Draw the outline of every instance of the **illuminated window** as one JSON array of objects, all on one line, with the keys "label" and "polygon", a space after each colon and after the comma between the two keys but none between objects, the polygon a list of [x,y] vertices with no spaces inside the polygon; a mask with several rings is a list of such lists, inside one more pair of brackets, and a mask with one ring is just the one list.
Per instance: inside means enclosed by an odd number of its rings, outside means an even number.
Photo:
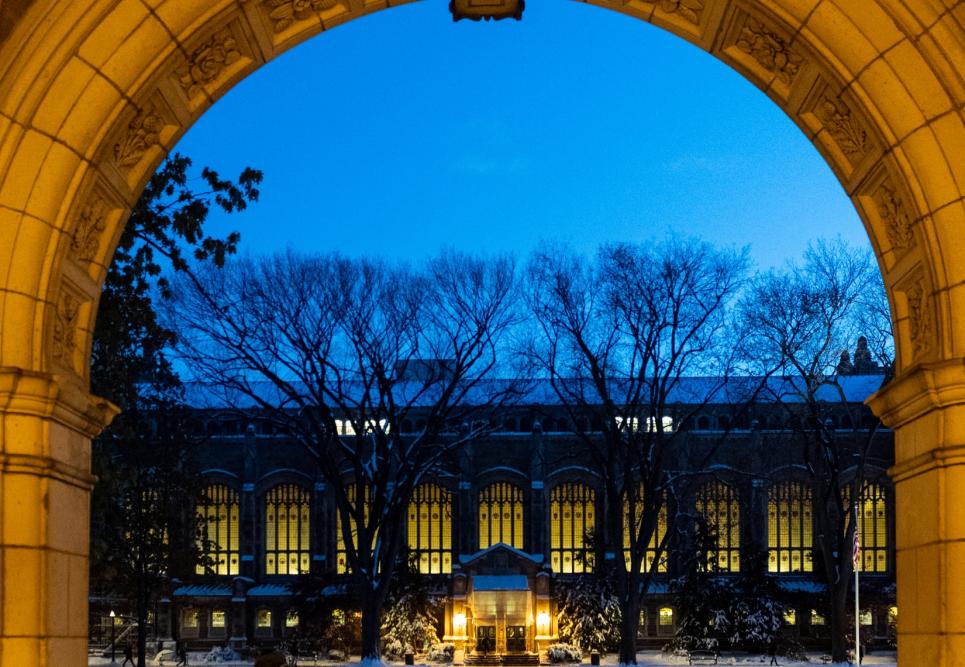
[{"label": "illuminated window", "polygon": [[859,529],[861,553],[860,562],[860,569],[864,572],[883,573],[888,571],[888,557],[887,508],[885,490],[881,484],[870,483],[864,486],[861,502],[859,506]]},{"label": "illuminated window", "polygon": [[[628,498],[624,496],[623,510],[624,514],[623,525],[623,539],[625,564],[628,571],[631,567],[631,556],[630,552],[631,536],[631,523],[634,528],[634,535],[638,535],[644,514],[643,487],[639,486],[632,508]],[[658,547],[663,541],[667,532],[668,521],[667,516],[666,495],[658,513],[657,524],[640,565],[640,572],[649,572],[657,555]],[[667,567],[666,553],[663,553],[657,565],[657,572],[667,572]]]},{"label": "illuminated window", "polygon": [[182,625],[184,628],[195,629],[199,627],[199,614],[198,610],[189,608],[189,609],[184,610],[182,618]]},{"label": "illuminated window", "polygon": [[820,615],[816,610],[812,609],[810,613],[810,624],[813,626],[821,626],[825,625],[826,621],[824,616]]},{"label": "illuminated window", "polygon": [[213,610],[211,613],[211,619],[210,624],[212,628],[218,628],[222,629],[226,627],[226,612],[223,610]]},{"label": "illuminated window", "polygon": [[260,609],[256,611],[256,628],[263,630],[272,628],[272,614],[270,610],[266,609]]},{"label": "illuminated window", "polygon": [[[646,428],[648,432],[655,432],[659,429],[661,432],[668,433],[674,430],[675,426],[673,418],[668,416],[664,416],[658,419],[651,417],[647,417],[644,421]],[[629,432],[635,432],[640,430],[640,419],[636,417],[625,417],[617,416],[616,421],[618,429]]]},{"label": "illuminated window", "polygon": [[266,575],[294,575],[310,572],[310,493],[297,485],[287,484],[272,488],[265,497],[265,559]]},{"label": "illuminated window", "polygon": [[[200,549],[207,560],[211,572],[218,575],[239,575],[239,497],[236,491],[224,485],[210,485],[203,491],[201,504],[197,508],[200,525]],[[196,574],[204,574],[209,571],[204,564],[199,564],[196,569]]]},{"label": "illuminated window", "polygon": [[298,627],[299,623],[299,613],[295,610],[288,610],[286,614],[285,623],[285,628],[293,628]]},{"label": "illuminated window", "polygon": [[862,610],[859,615],[860,625],[872,625],[872,614],[870,610]]},{"label": "illuminated window", "polygon": [[[346,573],[350,571],[347,552],[342,530],[341,512],[336,511],[336,568],[338,573]],[[365,487],[364,499],[361,509],[363,522],[368,525],[369,518],[370,496],[368,487]],[[346,496],[350,505],[356,508],[357,487],[354,483],[346,486]],[[358,523],[351,519],[350,532],[353,546],[358,550]],[[366,546],[371,549],[371,544]],[[372,541],[374,545],[374,536]]]},{"label": "illuminated window", "polygon": [[812,554],[812,495],[810,487],[801,483],[788,481],[771,486],[768,493],[768,572],[776,573],[813,572]]},{"label": "illuminated window", "polygon": [[659,621],[659,625],[665,627],[673,625],[673,609],[668,607],[664,607],[659,609],[658,617]]},{"label": "illuminated window", "polygon": [[593,532],[595,523],[595,493],[593,489],[580,483],[563,483],[552,489],[550,510],[551,566],[554,572],[567,574],[592,571],[592,551],[585,543],[586,535]]},{"label": "illuminated window", "polygon": [[892,625],[897,624],[898,613],[898,609],[895,605],[888,608],[888,623]]},{"label": "illuminated window", "polygon": [[510,483],[498,482],[482,490],[479,496],[479,549],[485,549],[497,543],[503,543],[522,550],[524,533],[523,524],[523,491]]},{"label": "illuminated window", "polygon": [[796,609],[785,609],[783,615],[783,620],[785,625],[792,626],[796,625]]},{"label": "illuminated window", "polygon": [[408,544],[410,551],[417,560],[419,572],[425,574],[441,574],[450,573],[452,569],[452,494],[438,485],[430,484],[423,484],[416,487],[408,508]]},{"label": "illuminated window", "polygon": [[730,486],[721,482],[711,482],[702,487],[696,497],[696,511],[704,517],[708,526],[717,536],[716,548],[708,552],[708,564],[712,570],[723,572],[738,572],[740,568],[740,511],[736,491]]}]

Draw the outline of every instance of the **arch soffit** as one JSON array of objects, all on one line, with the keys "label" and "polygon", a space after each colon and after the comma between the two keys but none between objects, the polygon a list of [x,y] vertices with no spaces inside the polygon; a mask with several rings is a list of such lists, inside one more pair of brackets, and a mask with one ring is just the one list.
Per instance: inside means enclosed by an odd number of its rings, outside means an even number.
[{"label": "arch soffit", "polygon": [[201,471],[200,475],[204,480],[205,486],[217,485],[218,484],[224,485],[236,492],[241,492],[242,483],[240,477],[236,474],[228,470],[217,468],[209,468]]},{"label": "arch soffit", "polygon": [[[0,52],[0,192],[0,331],[17,331],[0,345],[0,365],[67,375],[86,387],[90,341],[99,290],[129,211],[154,169],[192,123],[234,84],[283,51],[331,27],[389,6],[382,0],[260,0],[187,3],[176,0],[88,0],[68,3],[36,0],[15,24],[3,27],[7,37]],[[959,157],[965,152],[965,70],[965,19],[954,3],[896,0],[701,0],[691,3],[593,0],[592,4],[634,16],[676,34],[716,56],[760,88],[794,120],[835,171],[865,223],[888,286],[895,321],[900,368],[965,354],[965,332],[957,336],[948,314],[953,308],[965,313],[965,250],[951,240],[965,222],[965,166]]]},{"label": "arch soffit", "polygon": [[478,493],[493,484],[500,483],[508,483],[521,489],[525,496],[529,491],[529,477],[523,472],[518,469],[506,466],[498,466],[485,469],[475,474],[473,480],[474,493]]}]

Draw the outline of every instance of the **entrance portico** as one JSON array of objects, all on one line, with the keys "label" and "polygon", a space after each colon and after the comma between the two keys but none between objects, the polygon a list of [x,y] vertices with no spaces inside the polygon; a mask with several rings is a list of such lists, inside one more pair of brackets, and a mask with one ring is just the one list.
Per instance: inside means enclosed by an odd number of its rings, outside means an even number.
[{"label": "entrance portico", "polygon": [[465,655],[467,663],[521,664],[536,660],[540,650],[556,639],[551,596],[551,574],[542,554],[529,554],[501,543],[473,554],[460,556],[451,580],[451,599],[446,608],[446,641],[453,641],[459,655]]}]

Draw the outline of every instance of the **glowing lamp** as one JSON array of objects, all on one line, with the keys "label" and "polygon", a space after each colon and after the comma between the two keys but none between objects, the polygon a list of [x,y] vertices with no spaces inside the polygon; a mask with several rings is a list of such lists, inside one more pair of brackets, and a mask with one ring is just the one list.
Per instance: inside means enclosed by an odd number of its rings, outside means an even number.
[{"label": "glowing lamp", "polygon": [[537,634],[544,635],[549,635],[550,615],[546,612],[539,612],[536,617]]},{"label": "glowing lamp", "polygon": [[464,635],[466,630],[466,617],[464,613],[457,613],[453,615],[452,623],[453,621],[453,633],[457,635]]}]

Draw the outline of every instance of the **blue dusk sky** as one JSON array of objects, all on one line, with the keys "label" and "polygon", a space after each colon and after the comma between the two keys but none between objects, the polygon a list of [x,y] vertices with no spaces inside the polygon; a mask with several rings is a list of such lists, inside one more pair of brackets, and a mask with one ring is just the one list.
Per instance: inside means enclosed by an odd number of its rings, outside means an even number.
[{"label": "blue dusk sky", "polygon": [[527,253],[543,239],[563,240],[586,252],[613,239],[640,242],[674,233],[698,236],[722,245],[751,245],[752,259],[763,268],[800,255],[810,238],[838,236],[855,243],[868,244],[860,220],[828,166],[798,128],[761,92],[721,62],[680,39],[640,21],[588,5],[560,0],[529,0],[522,22],[453,23],[444,0],[427,0],[352,21],[292,49],[241,82],[202,117],[176,149],[233,177],[246,164],[265,171],[261,201],[243,216],[215,217],[212,231],[241,230],[243,252],[256,253],[291,248],[416,259],[446,246],[486,253],[509,251]]}]

